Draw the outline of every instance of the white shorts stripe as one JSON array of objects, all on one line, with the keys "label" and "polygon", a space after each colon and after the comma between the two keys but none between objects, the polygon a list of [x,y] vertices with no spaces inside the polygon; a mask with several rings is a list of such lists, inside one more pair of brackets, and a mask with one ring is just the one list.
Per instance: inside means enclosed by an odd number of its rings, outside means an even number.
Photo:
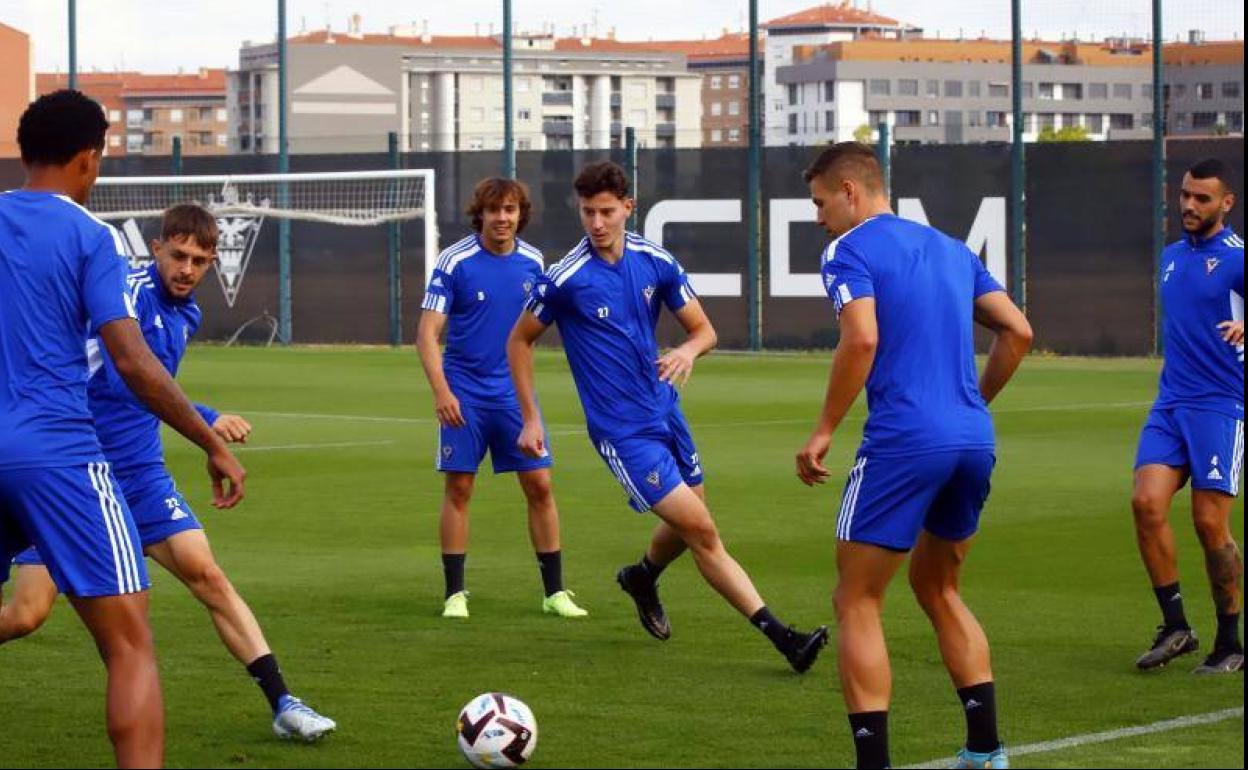
[{"label": "white shorts stripe", "polygon": [[838,539],[848,539],[850,532],[850,524],[852,520],[853,507],[856,503],[858,493],[865,469],[866,457],[861,457],[853,468],[850,475],[850,480],[847,485],[838,520],[837,533]]},{"label": "white shorts stripe", "polygon": [[1238,496],[1244,449],[1244,425],[1242,421],[1236,421],[1236,432],[1235,445],[1231,470],[1231,492],[1232,496]]},{"label": "white shorts stripe", "polygon": [[130,587],[130,592],[140,591],[142,587],[137,566],[137,558],[135,548],[130,536],[130,529],[125,526],[124,511],[116,496],[116,491],[112,483],[108,463],[101,465],[100,479],[110,503],[110,507],[115,525],[119,533],[119,543],[122,557],[122,561]]},{"label": "white shorts stripe", "polygon": [[113,559],[118,589],[118,593],[126,593],[126,592],[117,540],[109,510],[109,503],[96,474],[97,463],[89,463],[87,469],[93,489],[97,492],[102,516],[109,538]]},{"label": "white shorts stripe", "polygon": [[599,447],[617,479],[631,499],[644,511],[651,508],[633,483],[613,446],[608,442],[604,440]]}]

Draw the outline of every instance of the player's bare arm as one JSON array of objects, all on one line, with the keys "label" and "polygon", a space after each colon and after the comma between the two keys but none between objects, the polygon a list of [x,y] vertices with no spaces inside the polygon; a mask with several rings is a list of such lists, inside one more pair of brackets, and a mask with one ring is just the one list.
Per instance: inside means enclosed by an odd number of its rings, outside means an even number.
[{"label": "player's bare arm", "polygon": [[822,463],[829,449],[833,434],[865,385],[872,367],[879,341],[874,298],[865,297],[846,304],[840,316],[841,335],[834,357],[822,411],[818,424],[805,445],[796,456],[797,475],[801,481],[809,486],[825,483],[831,472]]},{"label": "player's bare arm", "polygon": [[683,387],[691,376],[695,360],[711,351],[717,345],[717,335],[703,307],[697,299],[692,299],[673,314],[687,334],[685,342],[661,356],[657,362],[660,380],[668,382],[678,387]]},{"label": "player's bare arm", "polygon": [[423,368],[434,397],[436,415],[441,424],[450,427],[462,427],[466,424],[462,414],[459,400],[452,391],[443,369],[443,355],[439,340],[447,323],[448,315],[425,309],[418,324],[417,335],[417,346]]},{"label": "player's bare arm", "polygon": [[1026,317],[1005,292],[997,291],[982,295],[975,300],[974,318],[976,322],[993,332],[995,337],[990,348],[988,359],[980,379],[980,390],[985,402],[991,403],[1009,381],[1030,349],[1034,336],[1031,326]]},{"label": "player's bare arm", "polygon": [[246,472],[226,446],[224,441],[200,416],[164,367],[150,351],[136,322],[132,319],[120,319],[100,326],[99,336],[124,381],[136,396],[163,421],[205,451],[208,456],[207,468],[212,481],[214,505],[219,508],[233,508],[243,497]]},{"label": "player's bare arm", "polygon": [[510,334],[507,345],[507,355],[511,374],[522,413],[523,430],[516,443],[523,453],[531,457],[542,457],[546,449],[544,432],[536,399],[533,372],[533,346],[548,327],[530,313],[526,312],[521,314]]}]

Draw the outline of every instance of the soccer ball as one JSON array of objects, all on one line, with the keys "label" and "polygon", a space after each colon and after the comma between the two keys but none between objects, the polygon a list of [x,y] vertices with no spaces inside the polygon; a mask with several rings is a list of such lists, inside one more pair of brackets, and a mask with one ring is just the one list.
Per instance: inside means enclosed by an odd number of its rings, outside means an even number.
[{"label": "soccer ball", "polygon": [[492,692],[478,695],[462,708],[457,723],[457,740],[460,751],[473,766],[479,768],[513,768],[523,764],[531,757],[537,742],[538,732],[536,721],[528,706],[515,697],[503,693]]}]

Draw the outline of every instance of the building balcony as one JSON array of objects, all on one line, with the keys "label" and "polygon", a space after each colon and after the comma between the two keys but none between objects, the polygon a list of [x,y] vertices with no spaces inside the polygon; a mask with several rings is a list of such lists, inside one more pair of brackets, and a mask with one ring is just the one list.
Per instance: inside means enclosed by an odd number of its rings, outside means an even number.
[{"label": "building balcony", "polygon": [[676,103],[676,99],[675,94],[667,93],[660,93],[656,95],[656,109],[675,109]]},{"label": "building balcony", "polygon": [[609,99],[610,106],[614,108],[618,108],[622,106],[622,95],[618,92],[612,92],[610,95],[610,101]]},{"label": "building balcony", "polygon": [[571,121],[549,121],[543,121],[543,133],[548,136],[564,136],[571,137],[574,132],[574,127]]},{"label": "building balcony", "polygon": [[552,92],[544,92],[542,95],[542,101],[543,105],[564,105],[569,106],[573,105],[573,93],[570,91],[556,91]]},{"label": "building balcony", "polygon": [[656,124],[655,131],[656,138],[674,138],[676,134],[676,127],[674,123],[666,122],[661,122]]}]

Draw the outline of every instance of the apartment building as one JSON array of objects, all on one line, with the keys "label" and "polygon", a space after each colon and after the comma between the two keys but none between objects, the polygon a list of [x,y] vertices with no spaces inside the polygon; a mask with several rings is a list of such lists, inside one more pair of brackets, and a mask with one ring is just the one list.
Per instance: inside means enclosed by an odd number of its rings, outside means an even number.
[{"label": "apartment building", "polygon": [[32,48],[29,35],[13,27],[0,23],[0,73],[4,73],[0,80],[0,158],[18,157],[20,153],[16,141],[17,126],[22,113],[35,96],[35,86]]},{"label": "apartment building", "polygon": [[[173,137],[180,137],[183,156],[217,155],[229,153],[225,69],[202,69],[192,74],[152,74],[132,72],[82,72],[77,77],[78,88],[103,106],[110,124],[106,137],[106,153],[112,156],[173,154]],[[37,77],[37,89],[40,94],[68,87],[68,76],[63,73],[40,73]]]},{"label": "apartment building", "polygon": [[1205,41],[1202,32],[1191,32],[1187,43],[1169,44],[1163,47],[1163,61],[1165,69],[1164,94],[1166,105],[1166,134],[1173,135],[1243,134],[1244,129],[1244,41]]},{"label": "apartment building", "polygon": [[[387,35],[360,33],[357,19],[347,33],[320,30],[288,40],[288,129],[292,153],[371,151],[384,149],[388,132],[397,132],[403,151],[468,151],[501,149],[504,137],[502,45],[498,35],[435,36],[411,27],[393,27]],[[560,38],[549,32],[513,35],[513,86],[516,149],[601,149],[622,146],[624,127],[633,126],[643,147],[697,147],[702,145],[701,75],[689,72],[683,53],[650,49],[647,44],[592,37]],[[238,71],[230,73],[230,128],[243,152],[276,152],[277,120],[276,44],[242,47]]]},{"label": "apartment building", "polygon": [[[654,41],[645,43],[648,48],[685,54],[689,72],[701,75],[702,147],[744,147],[748,145],[749,65],[749,37],[747,33],[732,33],[725,30],[721,36],[713,39],[691,40]],[[759,55],[760,65],[764,50],[760,41]]]}]

